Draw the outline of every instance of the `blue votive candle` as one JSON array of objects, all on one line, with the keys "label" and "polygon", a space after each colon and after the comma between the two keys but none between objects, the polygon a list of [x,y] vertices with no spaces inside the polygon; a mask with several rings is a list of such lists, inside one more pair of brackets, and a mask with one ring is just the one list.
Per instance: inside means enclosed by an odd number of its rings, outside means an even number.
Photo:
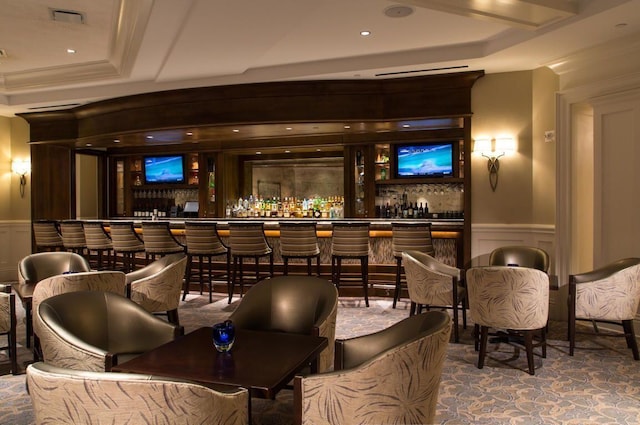
[{"label": "blue votive candle", "polygon": [[230,351],[233,345],[235,338],[235,328],[231,320],[227,320],[223,322],[218,323],[213,326],[213,340],[215,348],[220,352],[226,352]]}]

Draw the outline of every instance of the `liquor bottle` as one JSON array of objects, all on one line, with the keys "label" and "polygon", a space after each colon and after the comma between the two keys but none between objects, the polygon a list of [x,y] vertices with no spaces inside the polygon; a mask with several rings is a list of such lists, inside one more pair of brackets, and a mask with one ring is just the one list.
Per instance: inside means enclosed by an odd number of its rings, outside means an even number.
[{"label": "liquor bottle", "polygon": [[414,210],[412,202],[409,203],[408,212],[408,216],[409,218],[413,218],[414,216]]},{"label": "liquor bottle", "polygon": [[418,212],[418,217],[420,218],[424,218],[424,211],[423,202],[421,202],[420,205]]}]

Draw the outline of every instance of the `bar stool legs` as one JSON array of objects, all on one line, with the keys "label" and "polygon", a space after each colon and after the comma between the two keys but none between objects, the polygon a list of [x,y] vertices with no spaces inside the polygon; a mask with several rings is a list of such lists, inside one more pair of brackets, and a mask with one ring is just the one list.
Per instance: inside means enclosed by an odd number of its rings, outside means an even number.
[{"label": "bar stool legs", "polygon": [[[360,260],[362,280],[362,284],[364,295],[365,303],[366,307],[369,307],[368,290],[369,283],[368,282],[368,257],[356,257]],[[350,258],[348,257],[336,256],[332,256],[332,281],[338,290],[339,288],[341,279],[342,259],[345,258]]]}]

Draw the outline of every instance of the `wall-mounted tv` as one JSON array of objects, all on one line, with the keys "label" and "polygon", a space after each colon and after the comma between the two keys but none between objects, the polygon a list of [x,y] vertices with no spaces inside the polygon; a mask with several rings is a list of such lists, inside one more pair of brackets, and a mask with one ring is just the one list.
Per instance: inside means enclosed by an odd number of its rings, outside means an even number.
[{"label": "wall-mounted tv", "polygon": [[396,175],[397,178],[421,177],[451,177],[453,174],[454,161],[453,163],[453,142],[438,142],[436,143],[408,144],[401,144],[395,145]]},{"label": "wall-mounted tv", "polygon": [[145,184],[183,183],[185,182],[184,165],[184,159],[182,155],[160,155],[156,156],[144,156],[144,176]]}]

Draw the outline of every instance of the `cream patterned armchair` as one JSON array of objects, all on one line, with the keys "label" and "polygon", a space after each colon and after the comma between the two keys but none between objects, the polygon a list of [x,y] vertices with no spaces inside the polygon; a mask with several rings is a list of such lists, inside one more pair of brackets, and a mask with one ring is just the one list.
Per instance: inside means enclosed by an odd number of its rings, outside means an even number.
[{"label": "cream patterned armchair", "polygon": [[274,331],[323,336],[328,339],[328,346],[320,353],[318,363],[318,371],[323,372],[331,369],[334,357],[334,347],[338,300],[337,290],[331,282],[320,278],[309,276],[281,276],[260,282],[249,289],[230,318],[237,328],[244,329]]},{"label": "cream patterned armchair", "polygon": [[460,308],[462,309],[463,323],[463,328],[466,329],[466,289],[460,284],[461,270],[447,265],[437,260],[427,253],[415,251],[407,251],[401,253],[405,270],[409,297],[411,301],[410,315],[422,312],[422,306],[426,306],[427,310],[431,308],[445,308],[453,310],[454,342],[459,342],[458,319],[458,313]]},{"label": "cream patterned armchair", "polygon": [[186,270],[187,256],[183,252],[166,255],[144,267],[126,274],[127,290],[128,296],[150,313],[166,313],[169,322],[179,325],[178,308]]},{"label": "cream patterned armchair", "polygon": [[569,284],[569,307],[568,330],[570,345],[570,355],[573,356],[575,347],[576,321],[581,320],[592,321],[597,334],[604,336],[611,336],[616,335],[611,333],[600,333],[596,325],[597,322],[619,325],[623,327],[623,335],[626,339],[628,348],[632,350],[634,360],[640,360],[633,322],[637,314],[640,301],[640,258],[627,258],[609,264],[601,268],[586,273],[570,275]]},{"label": "cream patterned armchair", "polygon": [[[540,346],[542,350],[542,358],[546,357],[546,327],[548,319],[549,297],[549,277],[545,272],[531,268],[507,266],[473,267],[466,272],[466,281],[471,319],[475,322],[476,329],[475,336],[477,349],[479,337],[479,349],[478,368],[483,369],[488,338],[490,328],[510,334],[517,334],[523,338],[527,356],[529,374],[534,375],[535,371],[533,346]],[[534,344],[534,336],[537,340]]]},{"label": "cream patterned armchair", "polygon": [[445,312],[433,311],[407,318],[386,329],[376,333],[349,339],[336,341],[336,371],[327,373],[296,377],[294,383],[294,408],[296,424],[330,424],[334,425],[367,424],[427,424],[434,423],[441,375],[451,331],[451,319]]},{"label": "cream patterned armchair", "polygon": [[34,312],[39,324],[38,332],[45,362],[57,366],[71,369],[91,371],[110,371],[113,366],[170,341],[183,334],[183,328],[169,323],[154,316],[132,301],[121,295],[110,292],[94,291],[81,291],[61,294],[43,300]]},{"label": "cream patterned armchair", "polygon": [[151,423],[161,425],[204,424],[244,425],[249,423],[248,412],[248,393],[246,389],[235,388],[214,390],[195,383],[147,375],[77,371],[65,369],[42,363],[35,363],[27,367],[27,385],[34,409],[36,424],[128,424]]},{"label": "cream patterned armchair", "polygon": [[16,330],[17,325],[15,301],[15,296],[11,291],[11,286],[9,285],[0,284],[0,335],[6,335],[7,346],[0,347],[0,350],[7,350],[10,362],[12,375],[18,374],[17,357]]}]

